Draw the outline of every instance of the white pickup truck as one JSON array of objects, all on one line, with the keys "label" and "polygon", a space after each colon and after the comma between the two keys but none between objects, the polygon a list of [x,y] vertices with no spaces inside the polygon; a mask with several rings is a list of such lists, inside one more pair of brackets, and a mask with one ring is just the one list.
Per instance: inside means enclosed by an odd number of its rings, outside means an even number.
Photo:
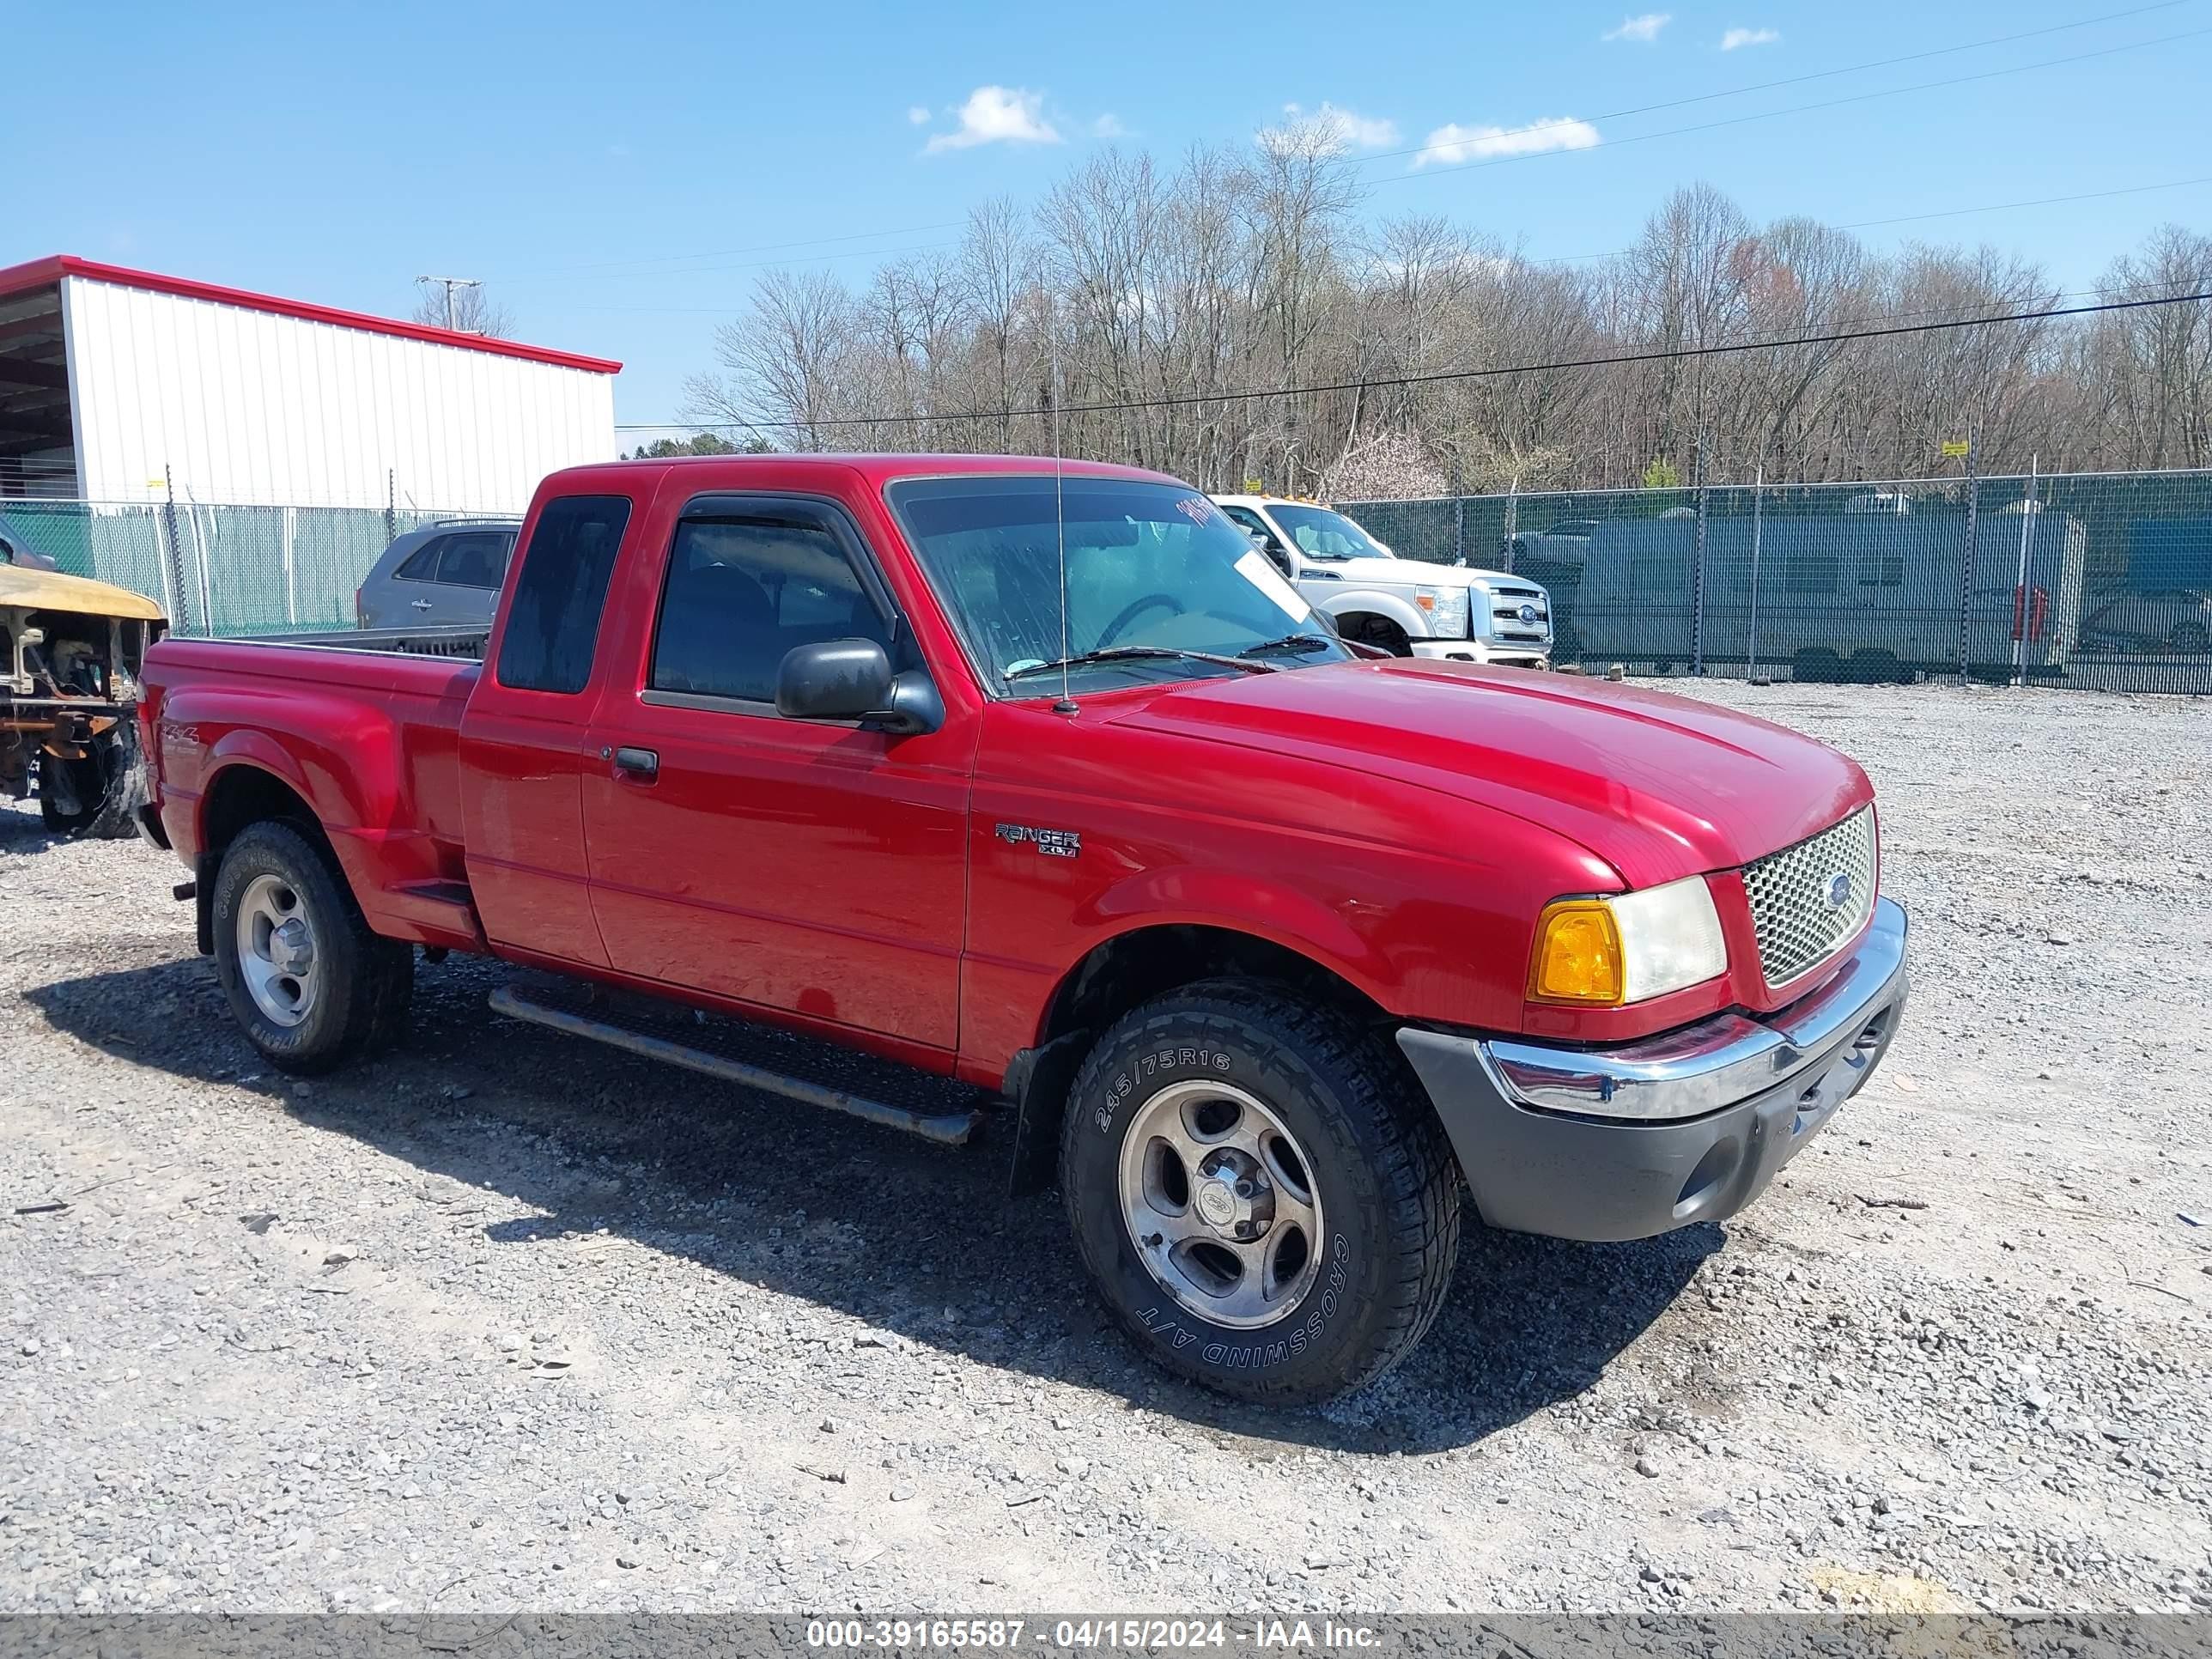
[{"label": "white pickup truck", "polygon": [[1553,639],[1550,600],[1543,586],[1509,573],[1400,558],[1346,516],[1318,504],[1257,495],[1218,495],[1212,497],[1233,520],[1244,528],[1310,603],[1331,617],[1344,636],[1405,655],[1537,668],[1549,668]]}]

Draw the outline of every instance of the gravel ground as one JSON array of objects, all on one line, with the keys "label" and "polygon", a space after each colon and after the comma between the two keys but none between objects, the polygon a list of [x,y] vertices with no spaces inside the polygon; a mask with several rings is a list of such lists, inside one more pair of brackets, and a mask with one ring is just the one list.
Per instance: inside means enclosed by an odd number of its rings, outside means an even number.
[{"label": "gravel ground", "polygon": [[179,869],[138,843],[48,843],[33,816],[0,811],[0,1610],[498,1608],[1663,1609],[2212,1607],[2212,717],[2203,704],[2047,691],[1710,685],[1698,694],[1771,715],[1856,754],[1883,792],[1888,889],[1912,910],[1916,1001],[1882,1073],[1745,1218],[1629,1247],[1579,1246],[1474,1232],[1439,1323],[1408,1364],[1327,1413],[1273,1415],[1224,1404],[1149,1370],[1087,1301],[1056,1199],[1006,1201],[998,1154],[950,1152],[495,1018],[484,1006],[499,969],[457,960],[421,972],[411,1045],[372,1066],[308,1086],[268,1075],[235,1030],[168,889]]}]

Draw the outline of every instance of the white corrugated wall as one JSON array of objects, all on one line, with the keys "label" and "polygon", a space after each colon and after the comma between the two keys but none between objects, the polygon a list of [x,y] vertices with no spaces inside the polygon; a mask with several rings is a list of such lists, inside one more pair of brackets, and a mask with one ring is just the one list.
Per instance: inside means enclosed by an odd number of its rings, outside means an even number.
[{"label": "white corrugated wall", "polygon": [[162,498],[166,471],[180,501],[384,507],[390,489],[398,507],[477,512],[520,511],[544,474],[563,466],[616,458],[611,375],[70,276],[64,282],[82,491],[92,501],[139,501]]}]

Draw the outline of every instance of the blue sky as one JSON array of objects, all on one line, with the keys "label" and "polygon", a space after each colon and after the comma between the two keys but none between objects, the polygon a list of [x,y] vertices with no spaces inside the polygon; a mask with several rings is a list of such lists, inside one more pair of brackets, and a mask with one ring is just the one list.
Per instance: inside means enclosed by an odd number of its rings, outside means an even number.
[{"label": "blue sky", "polygon": [[[2212,64],[2212,0],[2183,0],[2081,27],[1639,115],[1618,112],[2107,15],[2142,0],[1919,1],[1634,0],[1621,3],[1195,6],[606,6],[162,7],[110,3],[12,7],[0,118],[0,263],[63,252],[375,313],[404,314],[424,271],[483,276],[529,341],[619,358],[618,421],[666,419],[761,266],[783,258],[862,275],[884,251],[948,242],[969,204],[999,192],[1033,199],[1089,147],[1112,141],[1171,156],[1193,142],[1242,143],[1292,105],[1346,111],[1375,213],[1440,212],[1549,258],[1620,248],[1669,188],[1699,179],[1730,192],[1757,220],[1797,211],[1848,224],[2212,176],[2204,94]],[[2165,221],[2212,227],[2212,182],[2091,200],[1863,228],[1868,241],[1980,240],[2044,260],[2067,289],[2088,286],[2111,256]],[[1965,76],[1988,78],[1818,110],[1802,106]],[[1990,75],[2153,40],[2148,47]]]}]

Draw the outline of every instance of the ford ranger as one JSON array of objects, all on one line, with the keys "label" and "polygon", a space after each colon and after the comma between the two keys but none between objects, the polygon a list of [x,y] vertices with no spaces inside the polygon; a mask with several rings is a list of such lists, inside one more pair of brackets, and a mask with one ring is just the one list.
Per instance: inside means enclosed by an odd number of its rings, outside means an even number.
[{"label": "ford ranger", "polygon": [[953,1142],[997,1122],[1022,1191],[1059,1182],[1083,1262],[1133,1340],[1170,1370],[1249,1400],[1312,1402],[1373,1378],[1414,1345],[1443,1303],[1462,1220],[1577,1239],[1622,1240],[1731,1216],[1755,1198],[1880,1063],[1904,1006],[1904,914],[1881,896],[1876,811],[1867,777],[1837,750],[1753,719],[1638,689],[1352,650],[1203,494],[1156,473],[1010,457],[728,457],[615,463],[551,475],[530,507],[488,632],[457,648],[166,640],[146,654],[142,718],[155,795],[145,827],[190,866],[199,937],[246,1035],[280,1069],[314,1073],[372,1053],[399,1035],[418,953],[485,952],[518,970],[492,1000],[501,1014]]}]

